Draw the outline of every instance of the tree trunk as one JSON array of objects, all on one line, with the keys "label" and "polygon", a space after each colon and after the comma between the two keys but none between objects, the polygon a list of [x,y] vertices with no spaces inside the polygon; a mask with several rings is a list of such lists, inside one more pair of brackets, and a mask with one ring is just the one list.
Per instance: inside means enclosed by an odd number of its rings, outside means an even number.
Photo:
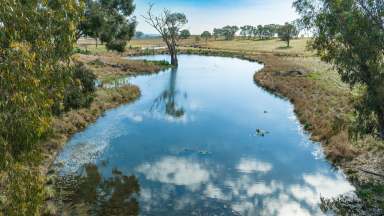
[{"label": "tree trunk", "polygon": [[96,40],[96,49],[98,46],[98,38],[94,39]]},{"label": "tree trunk", "polygon": [[377,110],[377,114],[379,126],[379,135],[381,139],[384,139],[384,114],[383,110],[379,110],[378,112]]},{"label": "tree trunk", "polygon": [[171,52],[171,63],[172,65],[177,67],[178,66],[178,62],[177,53],[173,52],[172,54]]}]

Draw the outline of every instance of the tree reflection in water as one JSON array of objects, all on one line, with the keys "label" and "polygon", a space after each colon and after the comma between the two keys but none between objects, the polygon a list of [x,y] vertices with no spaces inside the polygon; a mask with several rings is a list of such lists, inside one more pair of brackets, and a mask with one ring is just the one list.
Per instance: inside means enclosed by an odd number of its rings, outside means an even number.
[{"label": "tree reflection in water", "polygon": [[164,106],[165,106],[165,113],[173,117],[178,118],[182,117],[185,113],[184,108],[180,107],[177,107],[176,101],[176,97],[178,93],[176,90],[177,70],[177,68],[172,68],[170,75],[170,79],[169,83],[168,88],[163,91],[160,96],[155,99],[150,109],[151,113],[155,110],[160,109]]},{"label": "tree reflection in water", "polygon": [[136,197],[139,195],[140,187],[138,180],[135,176],[126,176],[118,170],[114,169],[110,178],[104,179],[101,175],[96,165],[92,164],[88,164],[84,168],[82,175],[78,176],[67,176],[60,179],[57,183],[57,190],[59,194],[59,211],[64,215],[112,215],[117,216],[124,215],[133,216],[139,214],[139,204]]}]

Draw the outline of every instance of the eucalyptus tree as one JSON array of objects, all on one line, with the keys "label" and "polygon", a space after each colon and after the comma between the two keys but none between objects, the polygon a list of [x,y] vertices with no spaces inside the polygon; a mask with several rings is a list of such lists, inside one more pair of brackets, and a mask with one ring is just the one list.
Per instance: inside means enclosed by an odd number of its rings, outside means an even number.
[{"label": "eucalyptus tree", "polygon": [[160,15],[154,15],[152,11],[154,6],[155,5],[151,4],[145,16],[143,16],[144,20],[150,25],[161,35],[161,37],[166,44],[171,57],[171,64],[178,67],[177,48],[177,43],[180,37],[179,36],[180,30],[188,21],[184,13],[175,13],[165,8]]},{"label": "eucalyptus tree", "polygon": [[240,35],[245,39],[246,38],[248,33],[247,30],[246,26],[241,26],[240,29]]},{"label": "eucalyptus tree", "polygon": [[281,40],[286,42],[287,43],[287,47],[290,47],[290,41],[298,36],[299,32],[294,24],[286,22],[285,25],[281,26],[278,31],[278,35]]},{"label": "eucalyptus tree", "polygon": [[201,35],[201,37],[205,39],[206,43],[208,40],[208,39],[212,37],[212,34],[208,31],[204,31]]},{"label": "eucalyptus tree", "polygon": [[224,36],[225,40],[232,40],[234,39],[237,32],[238,32],[239,28],[238,26],[228,26],[230,25],[223,27],[221,30],[222,35]]},{"label": "eucalyptus tree", "polygon": [[82,13],[83,6],[82,1],[74,0],[40,0],[26,1],[2,0],[0,6],[0,140],[0,170],[1,194],[0,215],[15,215],[19,216],[36,215],[41,215],[41,206],[44,201],[44,178],[41,174],[41,170],[35,165],[40,164],[42,146],[38,145],[42,139],[46,138],[51,129],[52,107],[56,101],[62,101],[66,84],[70,82],[71,56],[76,40],[76,27]]},{"label": "eucalyptus tree", "polygon": [[294,5],[302,17],[301,21],[306,27],[312,31],[313,36],[313,40],[310,46],[316,50],[322,59],[333,64],[344,82],[348,83],[352,87],[359,87],[362,96],[355,99],[356,104],[355,115],[355,135],[372,134],[377,134],[384,139],[384,38],[384,1],[380,0],[340,0],[336,1],[326,0],[295,0]]},{"label": "eucalyptus tree", "polygon": [[83,19],[78,26],[78,37],[83,36],[88,36],[94,38],[96,42],[96,48],[98,44],[98,40],[107,43],[107,48],[109,47],[115,50],[124,50],[126,45],[126,41],[131,39],[134,35],[136,26],[136,20],[132,15],[135,9],[135,5],[133,4],[133,0],[88,0],[85,5],[86,5],[83,16]]},{"label": "eucalyptus tree", "polygon": [[222,29],[218,28],[214,28],[213,33],[214,39],[216,40],[222,36],[223,36],[223,32]]},{"label": "eucalyptus tree", "polygon": [[190,31],[186,29],[180,31],[180,36],[178,36],[182,39],[188,39],[191,35]]}]

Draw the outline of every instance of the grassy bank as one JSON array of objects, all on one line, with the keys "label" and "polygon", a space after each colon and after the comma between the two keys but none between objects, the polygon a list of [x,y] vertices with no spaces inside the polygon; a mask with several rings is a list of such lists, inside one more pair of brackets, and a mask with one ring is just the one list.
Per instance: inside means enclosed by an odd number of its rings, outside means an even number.
[{"label": "grassy bank", "polygon": [[[85,128],[90,124],[94,122],[107,110],[136,100],[140,95],[140,91],[138,87],[133,85],[127,85],[120,87],[107,89],[102,87],[97,89],[95,95],[94,102],[87,108],[69,111],[60,116],[53,118],[52,135],[49,139],[45,141],[43,145],[45,161],[42,167],[45,173],[48,171],[49,166],[54,159],[57,153],[62,147],[71,135]],[[137,60],[128,60],[112,53],[101,55],[88,55],[76,54],[74,57],[75,60],[83,63],[94,72],[98,79],[103,83],[107,83],[113,80],[121,77],[132,76],[155,73],[159,72],[170,66],[161,62],[153,62]]]},{"label": "grassy bank", "polygon": [[[295,111],[305,130],[310,132],[313,140],[321,142],[326,156],[332,163],[344,170],[348,177],[358,188],[358,192],[362,194],[362,199],[374,206],[383,205],[382,198],[384,194],[383,180],[384,166],[384,143],[376,138],[369,136],[355,140],[351,139],[348,132],[352,117],[353,107],[353,99],[355,92],[342,82],[338,74],[331,66],[319,60],[315,53],[306,49],[307,39],[294,40],[291,48],[284,47],[284,43],[278,40],[258,41],[249,40],[219,41],[213,40],[196,42],[191,38],[181,42],[180,53],[189,54],[212,55],[234,57],[260,62],[264,64],[264,68],[255,74],[254,79],[256,83],[267,90],[290,100],[294,105]],[[160,53],[165,53],[165,50],[152,49],[163,45],[161,41],[157,39],[150,40],[135,40],[130,43],[131,47],[122,55],[142,55]],[[102,47],[87,46],[92,52],[101,54],[105,53]]]},{"label": "grassy bank", "polygon": [[[246,41],[242,40],[226,41],[220,41],[210,40],[206,42],[195,43],[191,40],[182,42],[179,52],[189,54],[216,55],[242,58],[264,63],[264,68],[254,75],[255,82],[267,90],[290,100],[294,105],[296,113],[305,130],[310,132],[313,140],[321,142],[326,157],[335,165],[340,167],[357,188],[357,193],[363,202],[362,208],[384,209],[384,185],[384,142],[372,136],[367,136],[357,139],[350,139],[349,130],[353,115],[353,99],[356,95],[355,91],[342,82],[338,73],[328,64],[321,61],[314,52],[306,50],[307,39],[299,39],[292,43],[293,48],[282,47],[282,42],[277,40],[261,41]],[[138,51],[143,52],[141,47],[150,47],[149,43],[159,44],[161,42],[152,40],[148,41],[139,40],[132,42]]]},{"label": "grassy bank", "polygon": [[[334,163],[344,168],[347,173],[353,173],[354,177],[363,180],[374,178],[379,181],[383,179],[361,170],[372,170],[373,172],[384,173],[383,159],[384,143],[369,136],[358,140],[351,140],[348,135],[348,130],[353,110],[353,103],[354,91],[341,81],[339,76],[332,66],[321,61],[313,52],[308,50],[306,45],[309,39],[303,39],[293,40],[291,48],[285,47],[283,42],[276,39],[264,41],[260,40],[247,40],[237,39],[233,41],[212,40],[196,42],[191,38],[181,42],[180,53],[232,56],[264,63],[264,68],[254,75],[255,82],[268,90],[287,98],[295,105],[295,111],[307,131],[311,132],[312,139],[323,143],[325,154]],[[142,52],[143,48],[161,44],[160,40],[152,39],[150,40],[133,40],[131,45]],[[191,48],[193,45],[199,48]]]}]

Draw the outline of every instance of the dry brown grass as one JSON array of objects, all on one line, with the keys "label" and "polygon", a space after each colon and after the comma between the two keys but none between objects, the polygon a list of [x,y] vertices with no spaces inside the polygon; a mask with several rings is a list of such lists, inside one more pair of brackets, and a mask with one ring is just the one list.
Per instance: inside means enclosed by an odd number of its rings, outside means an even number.
[{"label": "dry brown grass", "polygon": [[164,65],[156,64],[154,62],[138,60],[130,60],[113,53],[107,53],[103,55],[86,55],[78,54],[74,56],[76,60],[86,64],[87,66],[91,68],[99,80],[106,82],[110,81],[117,78],[124,76],[134,76],[155,73],[161,71],[169,66]]}]

